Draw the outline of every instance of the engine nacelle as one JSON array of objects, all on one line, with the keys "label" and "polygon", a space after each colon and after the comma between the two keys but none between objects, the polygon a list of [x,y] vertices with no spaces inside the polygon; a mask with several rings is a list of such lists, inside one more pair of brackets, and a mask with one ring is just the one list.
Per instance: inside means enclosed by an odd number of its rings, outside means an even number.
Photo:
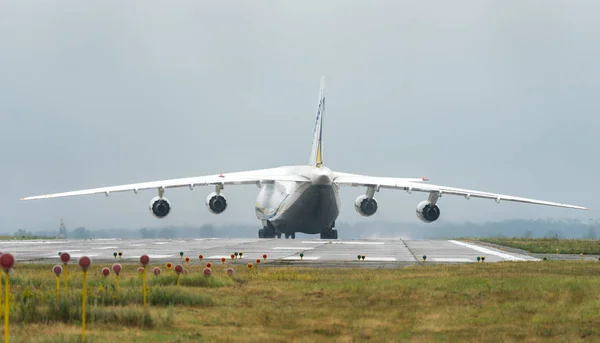
[{"label": "engine nacelle", "polygon": [[227,202],[225,198],[222,193],[220,194],[214,192],[210,194],[209,194],[207,198],[206,199],[206,204],[210,212],[214,214],[219,214],[225,211],[227,207]]},{"label": "engine nacelle", "polygon": [[431,205],[427,200],[421,202],[417,205],[416,212],[418,218],[422,221],[426,223],[430,223],[435,221],[439,218],[440,214],[440,208],[436,205]]},{"label": "engine nacelle", "polygon": [[371,216],[376,213],[378,208],[378,204],[375,198],[368,198],[365,194],[357,197],[354,203],[355,210],[361,215],[366,217]]},{"label": "engine nacelle", "polygon": [[169,213],[171,209],[171,205],[167,198],[158,196],[156,196],[150,201],[149,208],[151,212],[154,216],[158,218],[162,218],[166,217]]}]

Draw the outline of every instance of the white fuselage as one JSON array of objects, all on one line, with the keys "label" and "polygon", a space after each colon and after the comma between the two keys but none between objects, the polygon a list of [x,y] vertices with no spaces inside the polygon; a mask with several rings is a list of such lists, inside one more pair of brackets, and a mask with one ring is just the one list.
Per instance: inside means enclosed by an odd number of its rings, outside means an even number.
[{"label": "white fuselage", "polygon": [[282,173],[293,175],[301,175],[311,181],[303,182],[277,182],[263,185],[259,185],[260,190],[257,197],[255,208],[256,215],[265,227],[272,225],[278,233],[292,233],[299,232],[313,234],[322,232],[331,227],[339,215],[340,209],[339,188],[333,184],[333,172],[326,167],[302,166],[280,167]]}]

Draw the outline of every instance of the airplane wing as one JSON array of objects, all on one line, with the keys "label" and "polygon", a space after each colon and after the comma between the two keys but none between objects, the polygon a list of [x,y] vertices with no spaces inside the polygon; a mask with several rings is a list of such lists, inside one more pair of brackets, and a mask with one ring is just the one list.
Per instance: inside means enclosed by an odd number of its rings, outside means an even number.
[{"label": "airplane wing", "polygon": [[309,180],[301,176],[291,175],[278,175],[267,169],[261,170],[204,176],[175,179],[137,183],[133,184],[121,185],[82,190],[67,192],[34,196],[22,198],[21,200],[30,200],[96,194],[104,193],[107,197],[110,193],[117,192],[133,191],[136,195],[138,191],[150,189],[163,190],[169,188],[188,187],[192,189],[196,186],[219,185],[232,185],[266,183],[272,183],[278,181],[307,182]]},{"label": "airplane wing", "polygon": [[[339,186],[368,187],[393,189],[401,189],[406,191],[410,194],[412,191],[429,193],[437,193],[438,197],[446,194],[463,196],[467,199],[472,197],[476,198],[493,199],[497,202],[504,201],[508,201],[541,205],[586,210],[590,210],[584,207],[559,203],[506,195],[458,188],[443,186],[428,184],[430,183],[415,182],[415,179],[400,178],[378,177],[340,173],[335,176],[333,182]],[[423,177],[423,181],[428,180]]]}]

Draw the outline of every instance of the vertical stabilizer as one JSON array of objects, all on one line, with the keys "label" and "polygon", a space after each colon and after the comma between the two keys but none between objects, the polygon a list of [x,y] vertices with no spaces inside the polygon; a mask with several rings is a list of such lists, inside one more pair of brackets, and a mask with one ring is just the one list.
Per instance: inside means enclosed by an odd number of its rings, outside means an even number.
[{"label": "vertical stabilizer", "polygon": [[325,79],[322,75],[320,82],[320,87],[318,99],[318,104],[315,123],[313,135],[312,148],[311,154],[310,156],[309,165],[321,167],[323,163],[322,154],[322,119],[323,113],[325,109]]}]

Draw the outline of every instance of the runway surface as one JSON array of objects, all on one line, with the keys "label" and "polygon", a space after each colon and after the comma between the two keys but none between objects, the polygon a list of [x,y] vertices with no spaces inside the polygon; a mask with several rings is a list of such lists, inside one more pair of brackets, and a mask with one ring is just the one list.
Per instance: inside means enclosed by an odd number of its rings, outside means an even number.
[{"label": "runway surface", "polygon": [[[422,263],[425,254],[427,263],[475,263],[478,256],[485,256],[485,262],[514,261],[539,261],[534,257],[505,251],[490,247],[452,240],[331,240],[273,239],[219,239],[129,239],[58,240],[8,241],[0,241],[0,251],[14,254],[17,261],[59,262],[59,252],[69,252],[75,264],[76,259],[84,255],[91,257],[95,262],[114,261],[113,252],[122,252],[122,262],[136,262],[142,254],[148,254],[152,261],[175,262],[181,261],[180,252],[191,259],[191,263],[199,263],[198,255],[203,254],[203,261],[213,261],[219,263],[222,256],[230,261],[230,254],[237,252],[243,252],[242,259],[235,263],[254,261],[265,253],[270,264],[285,264],[315,266],[343,266],[394,267]],[[357,255],[365,255],[365,260],[358,263]]]}]

